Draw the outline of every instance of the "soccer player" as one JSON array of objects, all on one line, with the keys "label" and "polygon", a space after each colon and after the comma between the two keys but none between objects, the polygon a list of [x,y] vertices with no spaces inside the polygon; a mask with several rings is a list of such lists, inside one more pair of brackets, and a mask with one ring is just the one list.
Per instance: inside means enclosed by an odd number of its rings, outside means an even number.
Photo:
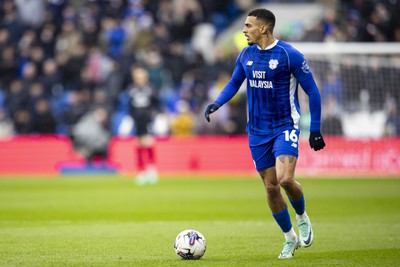
[{"label": "soccer player", "polygon": [[[208,105],[205,111],[205,118],[210,122],[210,114],[216,111],[236,94],[242,83],[247,77],[248,113],[248,121],[246,129],[248,136],[251,153],[256,168],[263,181],[267,196],[267,202],[275,220],[284,233],[285,241],[283,249],[279,256],[280,259],[292,258],[296,249],[300,246],[307,247],[311,245],[314,237],[310,220],[305,210],[305,198],[301,185],[295,180],[294,176],[298,153],[300,109],[297,95],[298,85],[299,83],[308,96],[311,115],[310,135],[309,142],[311,147],[316,151],[324,148],[325,144],[321,131],[321,98],[313,76],[302,54],[287,43],[274,38],[273,33],[275,22],[275,15],[267,9],[256,9],[249,12],[244,25],[243,32],[247,39],[249,46],[243,49],[237,59],[235,68],[231,79],[225,86],[214,103]],[[282,187],[296,213],[299,237],[296,233],[292,225],[286,202],[281,192]]]},{"label": "soccer player", "polygon": [[150,129],[150,125],[156,112],[158,111],[158,105],[159,103],[157,95],[149,83],[149,75],[147,70],[140,66],[133,66],[131,74],[133,84],[129,86],[130,106],[130,111],[136,127],[137,143],[137,165],[138,173],[136,179],[136,183],[140,185],[148,183],[153,184],[158,181],[158,174],[155,166],[154,139]]}]

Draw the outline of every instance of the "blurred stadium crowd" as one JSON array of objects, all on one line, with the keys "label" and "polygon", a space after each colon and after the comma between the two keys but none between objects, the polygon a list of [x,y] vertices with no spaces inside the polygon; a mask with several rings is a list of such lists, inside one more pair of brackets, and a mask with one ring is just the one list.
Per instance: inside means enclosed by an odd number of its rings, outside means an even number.
[{"label": "blurred stadium crowd", "polygon": [[[204,106],[218,93],[229,79],[236,59],[237,51],[219,51],[206,57],[196,46],[196,42],[201,39],[212,41],[201,26],[211,26],[212,38],[216,37],[236,19],[257,4],[282,2],[287,3],[301,3],[313,1],[199,0],[96,0],[89,1],[71,0],[0,0],[0,136],[6,137],[18,134],[40,134],[57,133],[73,137],[74,130],[81,123],[90,121],[83,129],[103,131],[105,136],[134,134],[134,123],[129,115],[127,99],[128,87],[132,83],[131,70],[133,66],[144,66],[148,72],[149,82],[157,92],[160,101],[154,124],[155,132],[160,135],[221,134],[244,134],[246,119],[246,103],[245,94],[239,94],[227,106],[215,115],[211,124],[207,124],[203,117]],[[379,1],[353,0],[349,1],[321,1],[332,7],[313,28],[307,29],[299,36],[276,36],[289,41],[400,42],[400,2],[393,0]],[[318,61],[316,73],[324,100],[325,134],[342,135],[341,120],[337,118],[339,103],[350,103],[354,94],[347,92],[354,82],[348,79],[356,76],[340,74],[361,71],[356,69],[345,69],[318,73]],[[371,87],[370,97],[378,98],[376,109],[387,109],[387,134],[400,135],[400,117],[398,113],[399,87],[395,88],[390,92],[398,92],[388,96],[379,83],[392,79],[393,86],[399,86],[400,75],[397,69],[383,77],[379,70],[364,73],[364,82]]]}]

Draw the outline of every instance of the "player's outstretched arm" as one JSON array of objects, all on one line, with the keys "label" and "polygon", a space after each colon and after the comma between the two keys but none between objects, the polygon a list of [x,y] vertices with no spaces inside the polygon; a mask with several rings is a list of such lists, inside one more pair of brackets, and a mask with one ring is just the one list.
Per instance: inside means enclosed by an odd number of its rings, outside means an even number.
[{"label": "player's outstretched arm", "polygon": [[208,105],[205,111],[205,117],[208,122],[210,122],[210,114],[218,110],[220,106],[221,105],[216,102],[213,103]]}]

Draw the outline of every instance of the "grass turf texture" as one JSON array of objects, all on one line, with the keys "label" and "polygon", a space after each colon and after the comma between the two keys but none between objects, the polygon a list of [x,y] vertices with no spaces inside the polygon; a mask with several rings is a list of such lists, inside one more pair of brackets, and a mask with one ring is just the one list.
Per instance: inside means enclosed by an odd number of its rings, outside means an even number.
[{"label": "grass turf texture", "polygon": [[[283,244],[283,236],[267,208],[262,183],[259,179],[192,179],[162,179],[157,185],[140,187],[135,185],[131,179],[115,178],[12,179],[0,179],[0,266],[297,266],[397,266],[400,262],[400,179],[299,179],[305,189],[307,210],[312,219],[315,235],[314,246],[297,250],[293,260],[277,260]],[[173,243],[179,231],[190,228],[198,229],[207,239],[207,252],[200,261],[182,261],[174,254]]]}]

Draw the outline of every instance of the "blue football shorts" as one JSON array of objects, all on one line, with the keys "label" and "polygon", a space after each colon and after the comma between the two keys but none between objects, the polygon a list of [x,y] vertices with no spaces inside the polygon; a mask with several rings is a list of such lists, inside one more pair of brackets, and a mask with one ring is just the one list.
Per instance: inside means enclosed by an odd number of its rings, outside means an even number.
[{"label": "blue football shorts", "polygon": [[262,171],[268,168],[275,166],[275,162],[277,157],[281,155],[291,155],[297,158],[298,156],[299,137],[300,131],[294,128],[293,129],[285,130],[272,136],[265,136],[249,135],[249,145],[254,164],[258,172]]}]

